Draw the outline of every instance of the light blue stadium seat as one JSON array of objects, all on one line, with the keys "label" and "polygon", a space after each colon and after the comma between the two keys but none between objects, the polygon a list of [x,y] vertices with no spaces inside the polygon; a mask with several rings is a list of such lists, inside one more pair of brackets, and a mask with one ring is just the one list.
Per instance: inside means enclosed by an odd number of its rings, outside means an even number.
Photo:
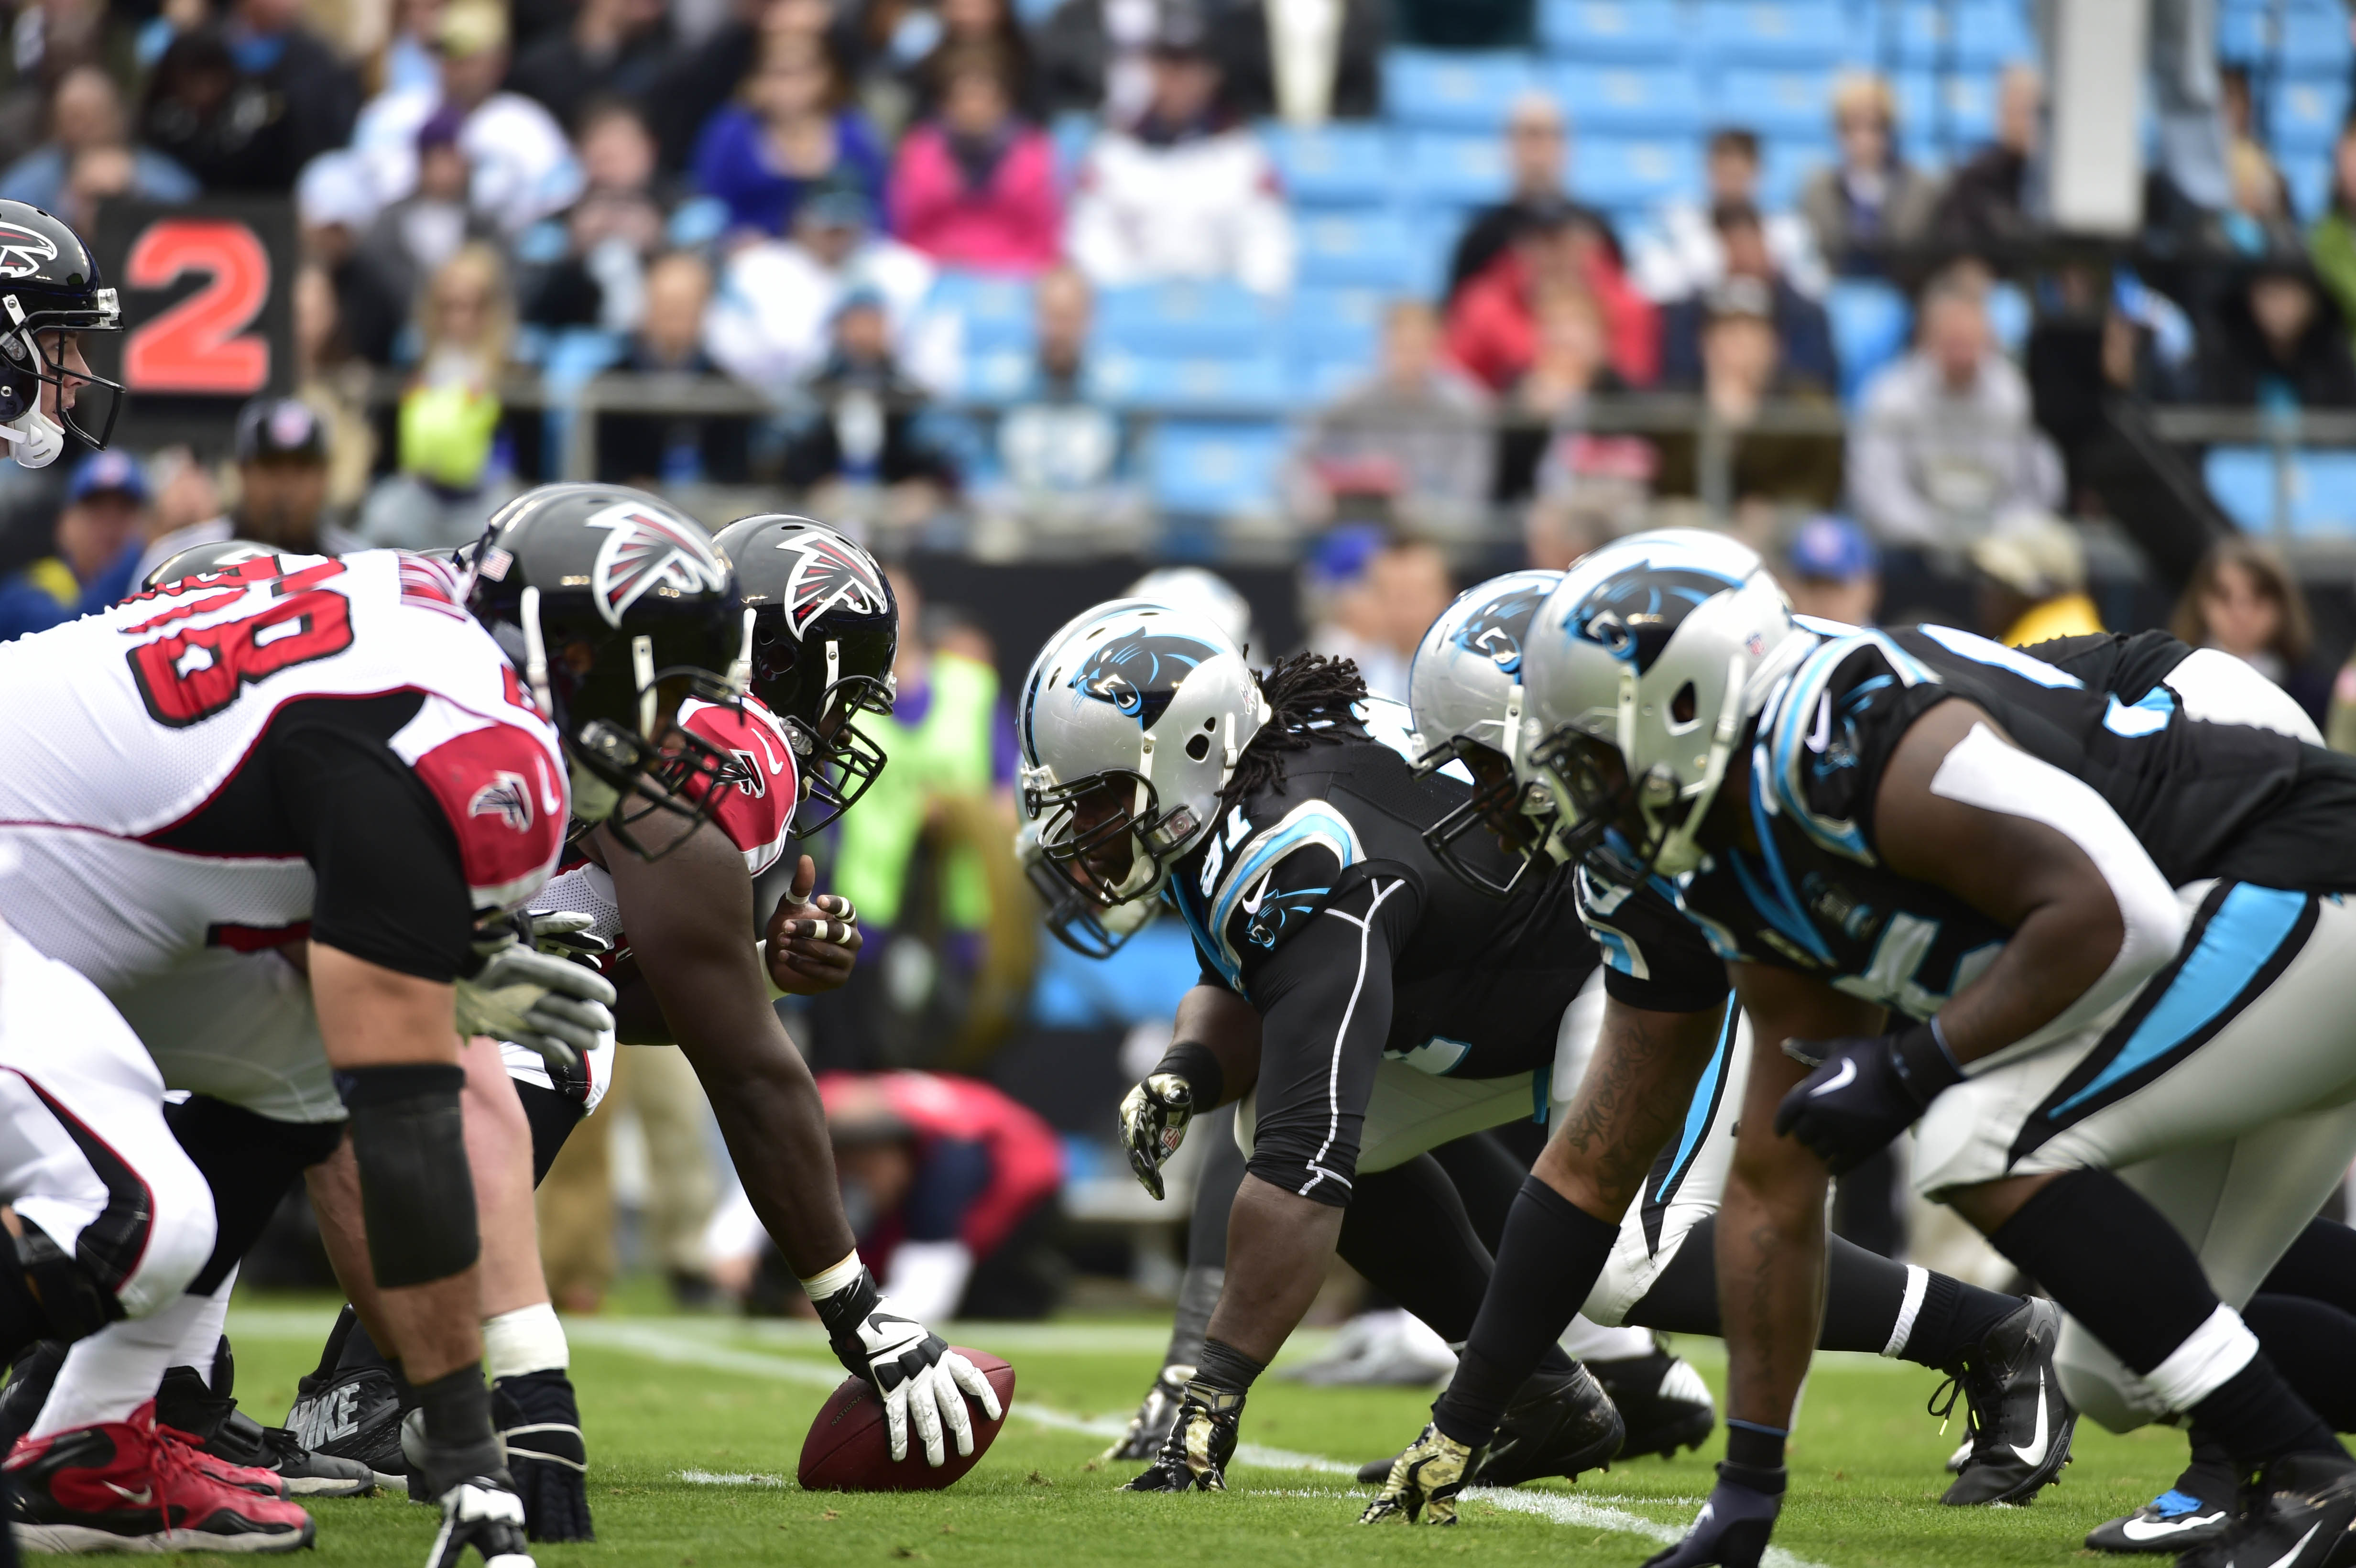
[{"label": "light blue stadium seat", "polygon": [[1901,133],[1908,144],[1945,151],[1950,155],[1965,155],[1993,138],[1995,125],[1997,82],[1993,74],[1956,74],[1942,78],[1924,72],[1910,72],[1897,77],[1892,83]]},{"label": "light blue stadium seat", "polygon": [[2036,50],[2029,27],[2019,7],[1995,0],[1963,0],[1962,4],[1920,3],[1908,5],[1900,16],[1899,59],[1902,69],[1946,69],[1987,72],[2010,61],[2033,59]]},{"label": "light blue stadium seat", "polygon": [[2335,4],[2328,6],[2291,5],[2281,16],[2279,59],[2285,75],[2304,78],[2335,79],[2344,83],[2351,69],[2351,48],[2349,15],[2343,7]]},{"label": "light blue stadium seat", "polygon": [[1490,133],[1501,130],[1514,101],[1536,83],[1529,58],[1520,53],[1461,53],[1395,48],[1385,57],[1385,103],[1387,116],[1398,123],[1421,128]]},{"label": "light blue stadium seat", "polygon": [[1461,207],[1498,200],[1506,193],[1510,181],[1503,140],[1494,134],[1474,135],[1426,131],[1405,138],[1405,190],[1421,203]]},{"label": "light blue stadium seat", "polygon": [[1312,211],[1299,214],[1295,225],[1299,246],[1298,283],[1302,286],[1362,286],[1401,290],[1414,285],[1416,270],[1406,225],[1397,214],[1387,212],[1345,213]]},{"label": "light blue stadium seat", "polygon": [[[2288,523],[2292,534],[2304,536],[2356,534],[2356,452],[2300,450],[2291,453]],[[2270,534],[2274,527],[2276,485],[2274,453],[2267,447],[2220,447],[2211,449],[2205,461],[2204,475],[2212,498],[2245,532]]]},{"label": "light blue stadium seat", "polygon": [[[622,360],[628,349],[626,336],[596,328],[571,327],[549,333],[541,357],[541,374],[544,388],[557,400],[573,391]],[[542,416],[547,452],[558,454],[564,452],[572,421],[571,411],[553,401]]]},{"label": "light blue stadium seat", "polygon": [[2204,478],[2211,499],[2244,531],[2262,534],[2271,530],[2275,508],[2276,482],[2273,454],[2266,447],[2219,447],[2211,448],[2204,460]]},{"label": "light blue stadium seat", "polygon": [[1368,363],[1351,357],[1290,357],[1285,363],[1295,405],[1307,409],[1320,408],[1333,401],[1365,379],[1372,368]]},{"label": "light blue stadium seat", "polygon": [[1765,142],[1760,182],[1760,197],[1762,207],[1771,212],[1794,208],[1809,176],[1837,161],[1837,151],[1830,142],[1782,137]]},{"label": "light blue stadium seat", "polygon": [[1083,112],[1066,112],[1056,115],[1050,128],[1051,138],[1055,150],[1058,170],[1067,182],[1080,165],[1089,144],[1101,127],[1095,117]]},{"label": "light blue stadium seat", "polygon": [[1686,67],[1581,63],[1559,67],[1550,73],[1550,84],[1581,136],[1627,134],[1693,135],[1699,133],[1711,117],[1695,72]]},{"label": "light blue stadium seat", "polygon": [[1363,366],[1374,363],[1386,311],[1394,296],[1376,288],[1302,288],[1294,293],[1283,321],[1287,353],[1304,359],[1350,361]]},{"label": "light blue stadium seat", "polygon": [[2312,223],[2322,217],[2329,203],[2333,172],[2329,152],[2319,150],[2302,153],[2287,152],[2281,160],[2281,168],[2289,189],[2294,214],[2303,223]]},{"label": "light blue stadium seat", "polygon": [[1582,139],[1573,179],[1574,194],[1580,199],[1612,210],[1650,207],[1674,198],[1698,196],[1701,188],[1700,151],[1692,139]]},{"label": "light blue stadium seat", "polygon": [[1097,336],[1105,346],[1138,356],[1238,357],[1266,351],[1277,316],[1265,299],[1230,281],[1180,282],[1105,290],[1098,294],[1095,326]]},{"label": "light blue stadium seat", "polygon": [[2344,75],[2339,78],[2285,80],[2276,84],[2267,112],[2267,138],[2278,157],[2290,153],[2328,149],[2336,139],[2348,109],[2349,87]]},{"label": "light blue stadium seat", "polygon": [[1987,299],[1987,314],[1991,335],[1997,345],[2008,355],[2017,357],[2023,352],[2033,321],[2033,308],[2028,294],[2015,283],[2000,281],[1990,286]]},{"label": "light blue stadium seat", "polygon": [[1393,136],[1379,125],[1338,123],[1310,130],[1275,124],[1263,134],[1283,180],[1287,197],[1297,205],[1353,207],[1384,204],[1393,197],[1397,181]]},{"label": "light blue stadium seat", "polygon": [[1665,62],[1679,59],[1686,42],[1678,7],[1661,0],[1541,0],[1537,27],[1542,46],[1549,52],[1569,59],[1602,61]]},{"label": "light blue stadium seat", "polygon": [[965,346],[969,354],[1009,347],[1024,347],[1034,338],[1033,291],[1029,281],[997,275],[947,270],[937,274],[926,302],[927,310],[958,315],[964,324]]},{"label": "light blue stadium seat", "polygon": [[1821,141],[1830,136],[1833,128],[1830,98],[1833,72],[1820,69],[1765,69],[1731,67],[1719,77],[1714,101],[1722,106],[1721,115],[1754,130],[1771,144],[1781,137],[1802,137]]},{"label": "light blue stadium seat", "polygon": [[1911,309],[1903,294],[1888,283],[1869,280],[1840,279],[1832,283],[1825,301],[1841,370],[1843,401],[1851,403],[1872,376],[1904,351],[1911,327]]},{"label": "light blue stadium seat", "polygon": [[2228,6],[2220,14],[2217,44],[2219,58],[2228,63],[2251,64],[2262,60],[2266,54],[2267,27],[2265,13],[2262,8]]},{"label": "light blue stadium seat", "polygon": [[1238,411],[1275,412],[1286,406],[1289,390],[1281,359],[1271,348],[1249,356],[1173,355],[1148,357],[1108,348],[1090,360],[1087,377],[1092,392],[1110,402],[1131,409],[1229,413]]},{"label": "light blue stadium seat", "polygon": [[1702,0],[1687,13],[1697,25],[1701,51],[1722,65],[1831,65],[1867,54],[1866,39],[1853,39],[1838,6],[1830,0]]},{"label": "light blue stadium seat", "polygon": [[1035,355],[1028,347],[1007,344],[978,348],[969,340],[963,364],[963,395],[970,400],[987,402],[1003,401],[1018,397],[1032,385],[1035,368]]},{"label": "light blue stadium seat", "polygon": [[1157,506],[1182,514],[1221,516],[1273,506],[1278,475],[1290,441],[1282,424],[1265,422],[1172,421],[1161,424],[1151,440],[1148,463],[1150,488]]}]

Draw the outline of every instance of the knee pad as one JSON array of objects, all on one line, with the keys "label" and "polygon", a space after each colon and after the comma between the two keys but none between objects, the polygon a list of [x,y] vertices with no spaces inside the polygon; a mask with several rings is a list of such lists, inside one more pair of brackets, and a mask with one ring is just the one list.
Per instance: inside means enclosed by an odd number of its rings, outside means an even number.
[{"label": "knee pad", "polygon": [[466,1074],[456,1065],[420,1064],[364,1068],[344,1074],[345,1093],[371,1263],[380,1288],[396,1288],[428,1284],[460,1273],[478,1261],[480,1247],[475,1196],[465,1143],[461,1098]]},{"label": "knee pad", "polygon": [[2169,1415],[2165,1404],[2144,1379],[2129,1370],[2076,1320],[2065,1317],[2054,1355],[2055,1371],[2064,1394],[2077,1410],[2113,1433],[2125,1433]]}]

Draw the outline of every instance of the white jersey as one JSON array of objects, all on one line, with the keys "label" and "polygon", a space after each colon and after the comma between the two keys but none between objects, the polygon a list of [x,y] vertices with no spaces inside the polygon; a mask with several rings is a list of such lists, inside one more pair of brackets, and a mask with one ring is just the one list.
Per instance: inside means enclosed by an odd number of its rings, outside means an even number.
[{"label": "white jersey", "polygon": [[428,788],[452,828],[469,894],[478,912],[515,906],[540,890],[556,866],[569,816],[565,767],[552,727],[532,708],[491,636],[464,611],[452,572],[427,559],[378,550],[342,559],[270,557],[169,585],[0,649],[0,837],[17,862],[0,880],[0,915],[42,951],[72,965],[111,994],[155,978],[211,948],[251,952],[303,940],[314,910],[314,869],[288,842],[284,819],[254,806],[275,798],[240,775],[284,706],[299,699],[416,699],[419,706],[386,743]]}]

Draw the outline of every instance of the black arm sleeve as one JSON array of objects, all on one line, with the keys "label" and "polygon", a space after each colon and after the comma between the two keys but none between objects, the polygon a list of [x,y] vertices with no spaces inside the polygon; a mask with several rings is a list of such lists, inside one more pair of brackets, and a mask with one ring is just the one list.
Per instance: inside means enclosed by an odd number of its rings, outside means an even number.
[{"label": "black arm sleeve", "polygon": [[428,788],[387,744],[393,712],[382,707],[416,699],[406,697],[357,700],[316,699],[290,704],[272,723],[268,756],[274,789],[293,839],[312,867],[317,882],[310,933],[315,940],[399,973],[449,983],[473,967],[471,901],[454,834]]},{"label": "black arm sleeve", "polygon": [[1246,972],[1248,995],[1263,1019],[1262,1049],[1249,1174],[1301,1197],[1339,1207],[1349,1202],[1365,1111],[1392,1019],[1394,956],[1409,938],[1420,916],[1419,891],[1408,875],[1375,863],[1351,869],[1315,914],[1295,922],[1280,946]]}]

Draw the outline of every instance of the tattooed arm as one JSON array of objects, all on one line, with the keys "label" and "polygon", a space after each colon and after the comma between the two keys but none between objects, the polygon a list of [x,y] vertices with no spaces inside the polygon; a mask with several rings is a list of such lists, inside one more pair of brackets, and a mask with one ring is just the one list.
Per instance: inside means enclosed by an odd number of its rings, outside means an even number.
[{"label": "tattooed arm", "polygon": [[1749,1012],[1753,1036],[1750,1072],[1731,1165],[1716,1227],[1722,1330],[1729,1348],[1729,1418],[1786,1428],[1818,1334],[1826,1265],[1826,1167],[1813,1153],[1791,1138],[1776,1136],[1772,1122],[1779,1101],[1809,1072],[1780,1049],[1786,1039],[1826,1039],[1879,1033],[1884,1027],[1882,1010],[1801,975],[1760,965],[1730,965],[1738,1000]]},{"label": "tattooed arm", "polygon": [[1607,995],[1598,1041],[1576,1093],[1533,1168],[1535,1173],[1564,1199],[1596,1219],[1616,1224],[1638,1195],[1646,1174],[1686,1116],[1687,1105],[1719,1037],[1724,1008],[1697,1011],[1658,1011],[1641,1008]]}]

